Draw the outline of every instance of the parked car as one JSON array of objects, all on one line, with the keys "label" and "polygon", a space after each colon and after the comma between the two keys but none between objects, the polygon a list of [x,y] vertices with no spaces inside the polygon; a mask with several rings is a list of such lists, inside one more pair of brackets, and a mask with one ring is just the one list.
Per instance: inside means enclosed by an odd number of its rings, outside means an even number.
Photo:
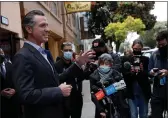
[{"label": "parked car", "polygon": [[150,50],[151,48],[146,46],[144,47],[143,47],[142,51]]},{"label": "parked car", "polygon": [[153,48],[155,49],[151,49],[142,51],[143,54],[142,55],[150,58],[150,57],[153,51],[154,52],[155,51],[159,48]]}]

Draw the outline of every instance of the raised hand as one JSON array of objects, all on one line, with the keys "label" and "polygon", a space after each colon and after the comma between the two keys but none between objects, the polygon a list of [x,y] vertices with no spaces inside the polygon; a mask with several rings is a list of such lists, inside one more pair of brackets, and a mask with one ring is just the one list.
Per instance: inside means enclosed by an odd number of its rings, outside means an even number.
[{"label": "raised hand", "polygon": [[83,53],[82,51],[79,56],[76,60],[77,64],[79,64],[81,66],[87,63],[87,62],[91,62],[95,61],[91,58],[93,58],[97,55],[93,55],[96,53],[92,50],[90,50]]}]

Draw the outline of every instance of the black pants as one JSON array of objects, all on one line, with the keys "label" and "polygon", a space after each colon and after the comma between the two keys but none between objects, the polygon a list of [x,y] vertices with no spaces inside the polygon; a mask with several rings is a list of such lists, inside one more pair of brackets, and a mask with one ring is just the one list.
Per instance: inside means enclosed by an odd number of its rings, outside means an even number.
[{"label": "black pants", "polygon": [[81,95],[76,95],[76,98],[70,100],[70,105],[69,103],[70,107],[70,108],[67,109],[66,107],[64,110],[64,114],[65,112],[64,117],[65,118],[71,118],[69,117],[74,118],[81,118],[83,103],[83,96]]},{"label": "black pants", "polygon": [[151,104],[152,114],[152,118],[163,118],[163,114],[164,110],[168,109],[167,108],[166,104],[167,105],[166,99],[161,99],[155,100],[151,99]]}]

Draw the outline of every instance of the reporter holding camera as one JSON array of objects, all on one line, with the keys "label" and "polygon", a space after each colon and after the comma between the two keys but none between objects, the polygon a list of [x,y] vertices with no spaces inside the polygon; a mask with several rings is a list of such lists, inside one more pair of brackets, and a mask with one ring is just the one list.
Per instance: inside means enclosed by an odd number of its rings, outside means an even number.
[{"label": "reporter holding camera", "polygon": [[143,47],[141,40],[136,39],[138,40],[134,40],[132,47],[133,51],[133,55],[129,56],[124,56],[122,60],[122,71],[124,79],[126,83],[127,92],[126,95],[128,98],[128,102],[130,107],[131,117],[132,118],[138,118],[138,109],[137,109],[139,106],[139,114],[140,118],[147,118],[148,112],[148,102],[150,98],[151,94],[151,88],[150,83],[148,77],[148,64],[149,60],[147,57],[143,56],[141,51]]},{"label": "reporter holding camera", "polygon": [[[104,88],[101,86],[106,86],[105,83],[109,85],[113,84],[111,83],[119,82],[122,78],[121,74],[117,71],[113,69],[112,68],[113,64],[113,60],[110,54],[104,53],[98,59],[98,68],[90,75],[89,80],[90,78],[91,94],[91,98],[94,103],[96,107],[95,112],[95,118],[110,118],[112,117],[108,114],[113,113],[111,114],[114,115],[114,107],[113,105],[109,103],[105,100],[107,103],[102,102],[104,101],[99,101],[96,99],[95,98],[93,93],[95,90],[95,89],[99,90]],[[118,104],[119,107],[119,101],[118,97],[116,98],[115,99],[115,103],[113,100],[113,103]],[[112,108],[110,111],[109,104]],[[125,114],[120,114],[123,115]],[[115,96],[117,96],[116,94]],[[108,113],[107,112],[108,110]]]},{"label": "reporter holding camera", "polygon": [[168,77],[168,36],[168,31],[163,31],[159,32],[156,38],[156,39],[158,50],[155,51],[151,56],[149,62],[149,72],[152,77],[153,75],[154,83],[153,88],[153,92],[151,100],[152,116],[152,118],[163,118],[163,111],[167,109],[165,108],[168,107],[168,100],[167,102],[168,97],[166,93],[168,93],[168,82],[166,82]]}]

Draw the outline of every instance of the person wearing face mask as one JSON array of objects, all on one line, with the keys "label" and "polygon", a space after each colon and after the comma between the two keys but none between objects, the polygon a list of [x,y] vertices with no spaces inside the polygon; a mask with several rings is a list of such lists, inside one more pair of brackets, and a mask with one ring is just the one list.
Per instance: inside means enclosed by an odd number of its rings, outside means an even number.
[{"label": "person wearing face mask", "polygon": [[[98,82],[104,84],[106,82],[110,83],[108,84],[110,85],[116,82],[119,82],[122,78],[121,74],[119,72],[112,68],[113,64],[113,60],[110,54],[105,53],[101,55],[100,56],[98,59],[98,68],[89,76],[91,92],[94,91],[95,86],[97,88],[101,88],[99,84],[98,86]],[[107,103],[106,105],[101,101],[99,101],[95,100],[93,94],[91,94],[91,98],[91,99],[95,105],[96,109],[95,110],[95,118],[111,118],[111,116],[109,114],[110,112],[114,115],[115,112],[114,107],[111,103]],[[117,94],[110,96],[110,100],[111,98],[119,114],[121,115],[120,118],[129,118],[123,111],[125,110],[120,107],[122,106],[121,101],[123,102],[123,100],[121,100],[121,98],[120,94]],[[105,108],[109,109],[108,110],[108,113],[106,112]],[[111,106],[111,112],[110,110],[109,105]],[[93,87],[94,85],[94,88]]]},{"label": "person wearing face mask", "polygon": [[120,57],[119,55],[114,53],[113,51],[109,51],[103,39],[95,39],[92,43],[92,47],[90,48],[96,52],[96,57],[94,59],[95,61],[99,59],[97,58],[104,53],[107,53],[111,55],[113,60],[113,67],[112,68],[118,71],[120,71],[121,66],[121,62]]},{"label": "person wearing face mask", "polygon": [[[77,78],[73,76],[79,71],[72,70],[74,71],[71,71],[71,75],[68,76],[69,79],[60,79],[60,83],[62,83],[66,82],[66,83],[71,85],[72,87],[72,89],[70,97],[68,97],[64,98],[64,104],[63,108],[64,112],[64,118],[81,118],[82,108],[83,104],[82,89],[82,78],[80,77]],[[60,75],[64,73],[66,73],[67,69],[71,68],[71,65],[75,62],[74,53],[72,49],[72,43],[70,42],[64,42],[61,46],[62,56],[58,58],[58,56],[55,63],[55,68],[58,74]]]},{"label": "person wearing face mask", "polygon": [[[124,56],[122,59],[122,71],[123,77],[126,83],[126,91],[127,89],[126,95],[128,99],[129,107],[130,105],[131,118],[138,118],[138,113],[140,118],[147,118],[148,116],[148,103],[151,96],[151,89],[150,82],[148,78],[148,65],[149,61],[148,57],[142,56],[142,52],[143,45],[141,41],[142,40],[136,39],[138,40],[134,40],[132,47],[133,51],[133,55],[129,56]],[[139,109],[139,114],[138,111],[138,107]]]},{"label": "person wearing face mask", "polygon": [[[153,76],[154,85],[153,86],[153,93],[151,98],[151,102],[152,118],[163,118],[163,112],[167,110],[168,110],[168,78],[167,80],[168,76],[168,31],[166,30],[167,31],[163,31],[159,32],[156,38],[156,39],[158,50],[155,51],[151,56],[149,62],[149,72],[151,76]],[[156,74],[159,73],[161,74]],[[163,81],[164,80],[166,81]]]}]

